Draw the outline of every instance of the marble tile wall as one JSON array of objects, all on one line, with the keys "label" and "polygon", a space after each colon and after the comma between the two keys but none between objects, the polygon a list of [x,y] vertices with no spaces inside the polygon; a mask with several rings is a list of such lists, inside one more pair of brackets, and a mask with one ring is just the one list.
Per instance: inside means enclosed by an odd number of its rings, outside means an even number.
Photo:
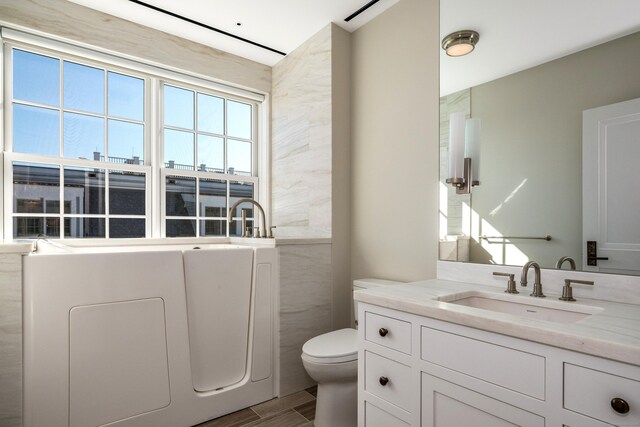
[{"label": "marble tile wall", "polygon": [[349,184],[350,180],[350,60],[351,34],[330,23],[273,67],[272,108],[272,197],[271,201],[272,223],[278,227],[276,231],[278,239],[327,239],[328,245],[298,245],[281,247],[280,332],[280,396],[304,389],[312,383],[302,365],[300,357],[303,343],[316,335],[350,325],[351,297],[349,236],[350,202]]},{"label": "marble tile wall", "polygon": [[[446,218],[447,222],[446,235],[459,235],[463,234],[463,210],[462,206],[464,202],[469,206],[471,201],[470,195],[456,195],[454,187],[444,183],[448,176],[449,118],[451,113],[458,112],[464,112],[468,119],[471,115],[471,106],[470,89],[466,89],[440,98],[440,181],[445,185],[447,193],[447,207]],[[444,230],[440,230],[442,235]]]},{"label": "marble tile wall", "polygon": [[278,237],[331,237],[332,197],[332,104],[331,92],[332,50],[332,26],[328,25],[272,68],[272,223],[277,226]]},{"label": "marble tile wall", "polygon": [[332,280],[331,243],[325,244],[300,244],[279,246],[280,268],[280,305],[279,309],[280,329],[280,396],[284,396],[304,389],[315,384],[306,373],[301,360],[302,346],[307,340],[332,329],[331,313],[332,309]]},{"label": "marble tile wall", "polygon": [[271,89],[271,67],[234,55],[128,21],[64,0],[0,0],[0,23],[7,23],[97,47],[107,51],[139,58],[171,68],[187,71],[211,78],[217,81],[230,83],[268,93]]},{"label": "marble tile wall", "polygon": [[0,386],[0,425],[4,427],[17,427],[22,425],[22,282],[21,278],[22,270],[22,255],[13,253],[0,253]]}]

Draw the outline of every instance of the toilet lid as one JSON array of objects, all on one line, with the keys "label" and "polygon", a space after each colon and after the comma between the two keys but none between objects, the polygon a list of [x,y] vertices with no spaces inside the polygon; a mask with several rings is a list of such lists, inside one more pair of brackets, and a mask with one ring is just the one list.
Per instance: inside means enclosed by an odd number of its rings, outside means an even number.
[{"label": "toilet lid", "polygon": [[309,340],[304,344],[302,349],[304,354],[312,358],[319,363],[337,363],[357,360],[358,343],[357,340],[357,330],[350,328],[346,328],[320,335]]}]

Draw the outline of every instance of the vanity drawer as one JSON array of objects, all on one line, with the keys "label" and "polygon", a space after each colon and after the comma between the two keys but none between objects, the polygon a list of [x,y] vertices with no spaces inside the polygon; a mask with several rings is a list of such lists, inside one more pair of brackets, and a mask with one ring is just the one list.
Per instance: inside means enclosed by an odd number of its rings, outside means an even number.
[{"label": "vanity drawer", "polygon": [[402,352],[407,354],[411,354],[411,323],[385,316],[369,312],[365,312],[365,340]]},{"label": "vanity drawer", "polygon": [[545,401],[545,358],[541,356],[483,341],[462,336],[426,327],[421,327],[421,358],[428,362],[445,367],[510,390]]},{"label": "vanity drawer", "polygon": [[365,351],[365,367],[364,390],[399,407],[407,411],[411,411],[410,405],[412,401],[411,376],[411,371],[410,367],[368,351]]},{"label": "vanity drawer", "polygon": [[[615,425],[640,425],[640,381],[619,376],[571,364],[564,363],[564,389],[563,393],[564,403],[564,408]],[[612,407],[612,400],[615,398],[623,399],[629,405],[629,412],[625,414],[619,414]]]}]

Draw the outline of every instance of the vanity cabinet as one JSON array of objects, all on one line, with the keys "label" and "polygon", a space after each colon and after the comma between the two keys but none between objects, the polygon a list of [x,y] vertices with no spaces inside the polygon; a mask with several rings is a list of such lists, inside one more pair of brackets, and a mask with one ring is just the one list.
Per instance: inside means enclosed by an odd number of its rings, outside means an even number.
[{"label": "vanity cabinet", "polygon": [[640,425],[640,366],[627,364],[588,355],[390,309],[360,302],[359,318],[364,320],[359,331],[359,362],[358,422],[360,427],[383,426],[399,426],[449,427],[554,426],[591,427]]}]

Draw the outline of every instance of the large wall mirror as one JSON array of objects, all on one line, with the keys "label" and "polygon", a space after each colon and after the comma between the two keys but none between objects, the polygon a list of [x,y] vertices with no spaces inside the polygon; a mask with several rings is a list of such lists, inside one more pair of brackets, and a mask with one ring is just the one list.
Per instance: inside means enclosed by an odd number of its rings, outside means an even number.
[{"label": "large wall mirror", "polygon": [[[640,275],[640,66],[640,2],[636,0],[588,1],[579,0],[524,2],[509,0],[441,0],[441,38],[457,30],[475,30],[481,35],[474,51],[463,57],[449,57],[441,51],[440,148],[440,260],[509,265],[522,265],[531,259],[546,268],[555,268],[562,257],[570,257],[578,270]],[[461,111],[468,118],[480,119],[481,126],[478,186],[473,186],[470,194],[457,194],[454,187],[448,183],[450,116]],[[595,242],[596,255],[587,251],[589,241]],[[572,268],[569,260],[561,268]]]}]

